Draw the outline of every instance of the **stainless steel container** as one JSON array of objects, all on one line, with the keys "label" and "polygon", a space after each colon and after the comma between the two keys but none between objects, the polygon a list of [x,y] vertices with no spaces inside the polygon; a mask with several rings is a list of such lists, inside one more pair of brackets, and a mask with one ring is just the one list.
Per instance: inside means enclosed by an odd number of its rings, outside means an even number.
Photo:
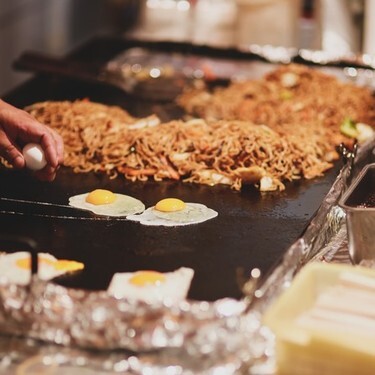
[{"label": "stainless steel container", "polygon": [[339,203],[346,213],[347,228],[348,232],[349,252],[351,259],[354,264],[358,264],[363,260],[375,260],[375,163],[372,163],[363,168],[363,169],[344,195]]}]

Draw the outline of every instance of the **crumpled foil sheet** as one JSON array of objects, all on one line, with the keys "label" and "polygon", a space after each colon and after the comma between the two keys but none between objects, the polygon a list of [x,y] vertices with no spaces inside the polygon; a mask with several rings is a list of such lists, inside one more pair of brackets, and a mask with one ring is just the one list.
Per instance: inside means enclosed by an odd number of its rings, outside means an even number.
[{"label": "crumpled foil sheet", "polygon": [[168,347],[177,348],[188,345],[191,341],[200,353],[208,350],[206,343],[200,340],[207,326],[218,328],[214,335],[210,337],[212,344],[220,341],[220,329],[231,330],[240,324],[240,317],[245,307],[244,302],[227,299],[217,301],[213,303],[203,302],[184,302],[177,305],[151,304],[123,299],[116,299],[103,292],[95,292],[69,288],[36,279],[28,286],[9,285],[5,282],[0,284],[0,329],[4,332],[27,333],[28,336],[65,345],[75,345],[98,349],[127,349],[133,351],[145,351]]},{"label": "crumpled foil sheet", "polygon": [[[33,374],[38,373],[79,375],[86,374],[99,375],[118,374],[152,374],[158,375],[166,374],[170,375],[191,374],[249,374],[249,359],[252,355],[242,349],[241,355],[235,354],[213,358],[207,354],[196,357],[188,356],[182,349],[166,349],[161,351],[132,354],[120,351],[92,351],[71,347],[63,347],[55,345],[41,345],[37,340],[19,338],[15,336],[9,337],[2,336],[0,340],[0,374],[12,375]],[[251,373],[259,375],[270,375],[274,373],[274,366],[257,366],[253,362]],[[259,352],[264,356],[263,351],[259,348]]]},{"label": "crumpled foil sheet", "polygon": [[[141,374],[144,366],[159,368],[160,373],[170,363],[195,373],[219,366],[227,369],[229,373],[234,373],[241,368],[254,366],[258,361],[267,362],[272,344],[272,333],[260,325],[260,316],[251,312],[245,313],[247,306],[246,300],[223,299],[214,302],[186,301],[176,305],[151,305],[141,302],[113,298],[105,292],[91,292],[63,287],[50,282],[45,282],[35,278],[29,286],[10,285],[4,280],[0,280],[0,329],[2,333],[15,334],[66,346],[106,350],[125,350],[129,353],[133,352],[142,355],[142,361],[135,361],[134,356],[122,354],[122,360],[133,358],[131,363],[136,363]],[[111,370],[119,366],[114,361]]]}]

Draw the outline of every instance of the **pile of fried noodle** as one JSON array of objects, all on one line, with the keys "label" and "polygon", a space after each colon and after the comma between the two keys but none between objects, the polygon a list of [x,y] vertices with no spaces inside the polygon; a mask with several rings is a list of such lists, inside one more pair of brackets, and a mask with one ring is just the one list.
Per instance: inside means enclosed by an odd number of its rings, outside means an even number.
[{"label": "pile of fried noodle", "polygon": [[312,69],[295,65],[281,67],[259,80],[231,84],[228,88],[221,88],[212,93],[205,89],[187,91],[178,101],[188,112],[201,118],[182,121],[160,122],[156,116],[140,119],[133,117],[121,108],[90,102],[86,100],[36,103],[26,109],[39,121],[52,127],[63,137],[65,145],[65,165],[71,167],[76,172],[104,172],[114,178],[121,174],[127,179],[144,181],[150,178],[157,180],[170,179],[213,185],[226,184],[239,191],[243,183],[255,184],[262,190],[284,190],[284,181],[321,176],[338,156],[334,148],[345,139],[340,133],[339,127],[344,118],[349,116],[355,121],[375,124],[374,99],[370,91],[350,84],[341,83],[334,78]]}]

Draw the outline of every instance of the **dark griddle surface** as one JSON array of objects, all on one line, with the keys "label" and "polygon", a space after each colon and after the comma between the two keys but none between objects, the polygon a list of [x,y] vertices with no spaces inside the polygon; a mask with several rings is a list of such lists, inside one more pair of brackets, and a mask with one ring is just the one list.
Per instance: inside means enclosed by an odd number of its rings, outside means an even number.
[{"label": "dark griddle surface", "polygon": [[[285,192],[263,195],[249,186],[238,193],[225,186],[212,187],[171,182],[132,183],[121,178],[110,180],[105,175],[85,174],[74,174],[70,169],[62,168],[53,183],[43,183],[35,180],[26,173],[8,170],[0,170],[0,197],[46,202],[66,205],[70,196],[92,190],[99,187],[133,196],[143,201],[147,207],[166,197],[178,197],[186,201],[203,203],[219,212],[218,218],[196,225],[172,228],[143,226],[138,223],[104,218],[96,220],[93,215],[70,209],[24,205],[0,201],[0,233],[27,235],[37,241],[41,251],[49,252],[60,258],[69,258],[84,262],[86,267],[81,274],[59,280],[62,285],[96,290],[106,288],[114,272],[148,269],[170,271],[182,266],[192,267],[195,271],[189,298],[211,300],[225,297],[239,298],[241,294],[238,284],[241,277],[248,277],[251,269],[256,266],[266,273],[276,264],[285,250],[299,237],[317,209],[336,177],[339,165],[322,177],[311,181],[299,181],[288,185]],[[9,102],[21,107],[39,101],[73,99],[87,97],[94,101],[120,105],[137,117],[156,112],[162,113],[166,117],[179,117],[182,112],[175,105],[168,103],[143,102],[127,95],[117,89],[74,81],[37,76],[5,97]],[[89,42],[72,54],[73,58],[100,64],[129,46],[127,41],[114,39],[98,38]],[[22,214],[4,213],[11,210]],[[77,217],[67,219],[62,216]]]}]

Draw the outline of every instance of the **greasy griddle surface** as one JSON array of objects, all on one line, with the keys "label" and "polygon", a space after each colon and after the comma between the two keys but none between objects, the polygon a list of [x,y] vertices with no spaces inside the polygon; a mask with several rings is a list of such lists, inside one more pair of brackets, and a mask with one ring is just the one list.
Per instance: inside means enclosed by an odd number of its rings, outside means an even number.
[{"label": "greasy griddle surface", "polygon": [[226,187],[212,187],[178,183],[131,183],[122,179],[110,180],[103,176],[91,174],[74,174],[64,167],[53,184],[37,182],[23,172],[1,171],[1,197],[47,202],[65,205],[71,195],[86,192],[98,187],[133,196],[143,201],[148,207],[165,197],[178,197],[186,201],[203,203],[217,211],[218,217],[201,224],[179,227],[151,227],[128,221],[103,218],[95,219],[94,215],[70,209],[49,207],[28,204],[1,202],[1,210],[9,212],[12,207],[17,214],[0,214],[0,225],[3,233],[21,234],[36,239],[41,251],[49,252],[60,258],[67,258],[82,261],[86,267],[80,275],[60,280],[63,285],[93,289],[102,289],[106,288],[114,272],[134,271],[140,269],[156,269],[162,271],[171,271],[182,266],[191,267],[196,271],[189,297],[197,299],[212,300],[223,297],[240,297],[239,283],[243,277],[248,277],[251,269],[256,266],[267,273],[287,247],[300,235],[334,180],[335,174],[332,170],[325,178],[301,182],[288,187],[287,192],[262,195],[253,189],[247,188],[238,193]]},{"label": "greasy griddle surface", "polygon": [[[262,195],[253,188],[246,187],[240,192],[236,192],[225,186],[212,187],[174,182],[164,182],[132,183],[121,178],[110,180],[107,176],[94,174],[75,174],[69,169],[62,167],[54,183],[41,183],[22,171],[0,170],[0,197],[66,205],[70,196],[86,192],[100,187],[139,198],[148,208],[164,197],[178,197],[186,201],[202,203],[218,212],[218,217],[201,224],[179,227],[147,227],[134,222],[104,218],[95,219],[94,215],[81,211],[64,208],[0,201],[0,221],[1,233],[26,235],[36,240],[41,251],[49,252],[60,258],[74,259],[85,263],[85,270],[76,276],[62,278],[57,282],[69,286],[90,289],[106,289],[113,273],[143,269],[154,269],[162,271],[171,271],[182,266],[193,267],[195,274],[189,294],[192,299],[214,300],[224,297],[240,298],[241,294],[239,286],[255,266],[265,273],[271,270],[286,249],[299,237],[317,209],[337,176],[338,165],[323,177],[310,181],[305,180],[287,184],[287,191]],[[120,105],[136,116],[142,116],[157,112],[165,118],[178,118],[182,113],[174,104],[141,101],[131,97],[116,89],[71,81],[39,76],[31,80],[4,98],[17,106],[25,106],[41,100],[60,100],[87,97],[94,101]],[[82,61],[92,61],[95,57],[106,60],[126,47],[126,41],[112,43],[99,39],[92,41],[72,55]]]}]

